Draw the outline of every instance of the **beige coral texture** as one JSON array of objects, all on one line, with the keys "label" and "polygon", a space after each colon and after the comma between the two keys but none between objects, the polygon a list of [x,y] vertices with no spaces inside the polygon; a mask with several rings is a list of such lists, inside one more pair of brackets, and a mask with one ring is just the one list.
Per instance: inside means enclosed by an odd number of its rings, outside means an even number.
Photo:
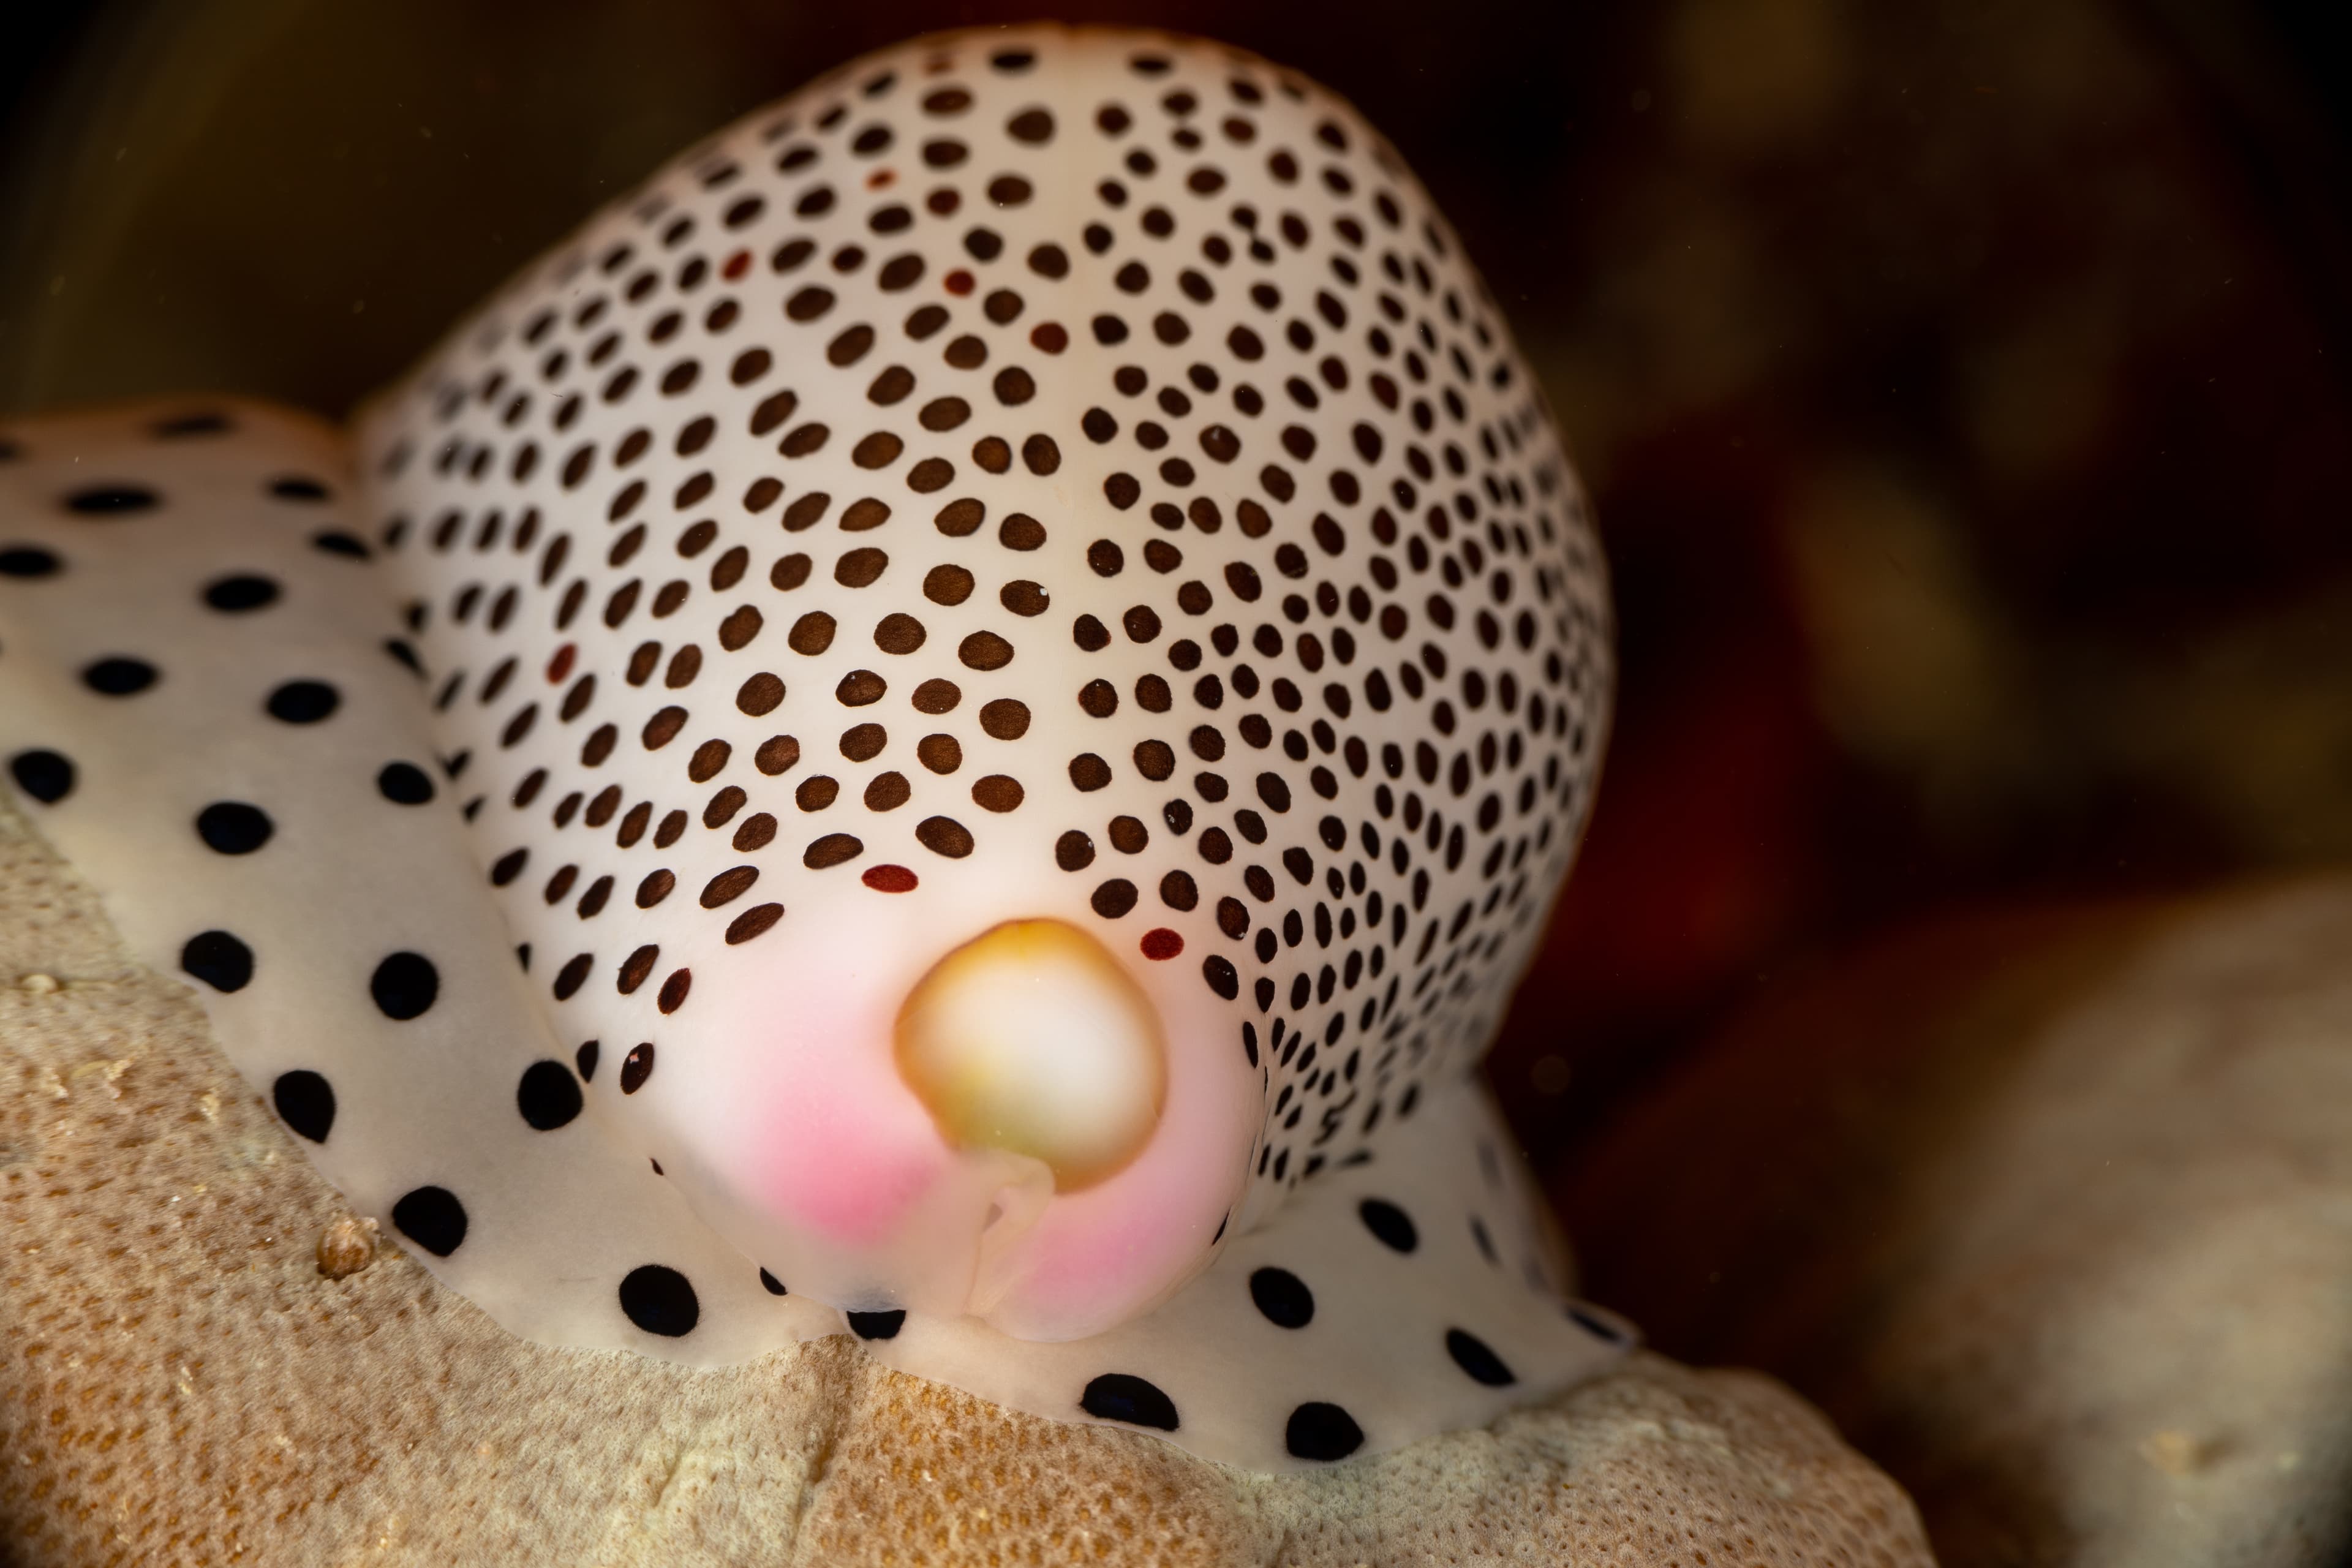
[{"label": "beige coral texture", "polygon": [[17,1568],[146,1564],[1456,1564],[1909,1565],[1930,1560],[1911,1502],[1783,1386],[1751,1373],[1695,1371],[1642,1353],[1620,1373],[1494,1426],[1302,1476],[1257,1477],[1195,1459],[1151,1437],[1019,1415],[876,1365],[839,1337],[717,1372],[518,1342],[387,1244],[365,1258],[366,1234],[217,1050],[190,994],[126,958],[92,894],[15,817],[0,810],[0,1559]]},{"label": "beige coral texture", "polygon": [[[1958,911],[1790,977],[1587,1148],[1569,1186],[1591,1269],[1609,1299],[1688,1354],[1766,1364],[1791,1378],[1911,1489],[1945,1561],[1958,1568],[2341,1568],[2352,1559],[2352,877],[2328,872],[2197,895]],[[1636,1178],[1647,1183],[1638,1222],[1612,1200]]]}]

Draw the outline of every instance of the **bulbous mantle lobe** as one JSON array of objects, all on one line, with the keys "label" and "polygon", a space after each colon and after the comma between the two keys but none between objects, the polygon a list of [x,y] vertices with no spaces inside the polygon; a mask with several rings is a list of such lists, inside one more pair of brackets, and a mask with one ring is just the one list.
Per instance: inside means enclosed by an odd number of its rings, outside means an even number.
[{"label": "bulbous mantle lobe", "polygon": [[[508,886],[509,918],[551,957],[585,952],[594,976],[555,1002],[572,1033],[651,1042],[660,1070],[614,1110],[715,1224],[824,1300],[979,1312],[1020,1337],[1080,1337],[1136,1313],[1203,1266],[1229,1213],[1252,1225],[1308,1169],[1372,1144],[1381,1105],[1480,1048],[1569,858],[1589,779],[1602,661],[1595,557],[1547,420],[1496,311],[1394,156],[1352,114],[1276,71],[1091,31],[990,47],[975,36],[859,64],[688,158],[509,291],[364,426],[394,572],[425,605],[420,646],[492,775],[475,832],[488,864],[523,849],[588,885],[666,874],[711,907],[611,932],[526,876]],[[1168,1113],[1129,1168],[1085,1192],[1054,1194],[1003,1152],[951,1149],[891,1064],[892,1021],[914,984],[943,953],[1003,921],[1066,921],[1120,957],[1165,1021]],[[538,516],[527,552],[471,551],[436,519]],[[683,822],[677,843],[614,842],[596,800],[622,823]],[[754,941],[725,938],[754,898],[790,911]],[[977,1241],[992,1206],[1009,1235],[980,1289]],[[507,659],[547,677],[474,695]],[[642,979],[619,962],[648,942],[661,951]]]},{"label": "bulbous mantle lobe", "polygon": [[[1538,1201],[1502,1159],[1471,1074],[1574,851],[1605,726],[1610,673],[1603,573],[1571,475],[1502,320],[1417,184],[1344,103],[1253,57],[1160,36],[1040,27],[925,39],[849,66],[689,153],[509,287],[361,419],[355,495],[329,479],[305,503],[355,513],[333,547],[245,520],[243,494],[317,439],[257,409],[219,419],[202,458],[161,410],[59,430],[185,507],[95,531],[30,426],[8,523],[68,569],[0,578],[22,689],[0,729],[47,831],[99,880],[135,942],[200,981],[224,1040],[344,1189],[519,1332],[710,1360],[850,1321],[885,1358],[1029,1410],[1143,1426],[1244,1465],[1321,1459],[1473,1418],[1589,1370],[1621,1337],[1596,1316],[1563,1322]],[[172,709],[186,768],[144,773],[88,669],[107,647],[173,640],[253,688],[334,667],[324,712],[254,730],[244,700]],[[187,889],[225,874],[197,804],[231,773],[249,808],[307,823],[235,861],[263,931],[207,929]],[[179,621],[144,611],[276,552],[283,595]],[[771,1327],[714,1304],[713,1268],[757,1269]],[[363,917],[328,895],[325,863],[394,891]],[[357,945],[373,979],[356,1024],[334,982]],[[542,1268],[531,1215],[581,1216]],[[23,758],[80,750],[79,794]],[[399,830],[343,831],[335,813],[395,816]]]}]

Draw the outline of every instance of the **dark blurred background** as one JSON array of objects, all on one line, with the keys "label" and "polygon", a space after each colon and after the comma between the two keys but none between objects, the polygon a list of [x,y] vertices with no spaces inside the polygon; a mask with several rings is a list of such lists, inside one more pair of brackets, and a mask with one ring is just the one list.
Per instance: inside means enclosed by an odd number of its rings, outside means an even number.
[{"label": "dark blurred background", "polygon": [[[1546,1168],[1725,1014],[1814,955],[1932,910],[2183,887],[2352,857],[2352,6],[2165,0],[1360,0],[1073,4],[1065,16],[1154,22],[1244,43],[1335,85],[1386,128],[1467,236],[1548,386],[1604,525],[1622,616],[1622,715],[1586,855],[1492,1065],[1507,1107]],[[917,30],[1030,15],[1027,4],[706,0],[129,0],[18,11],[0,55],[0,408],[216,384],[337,411],[420,353],[455,315],[581,217],[688,142],[840,59]]]}]

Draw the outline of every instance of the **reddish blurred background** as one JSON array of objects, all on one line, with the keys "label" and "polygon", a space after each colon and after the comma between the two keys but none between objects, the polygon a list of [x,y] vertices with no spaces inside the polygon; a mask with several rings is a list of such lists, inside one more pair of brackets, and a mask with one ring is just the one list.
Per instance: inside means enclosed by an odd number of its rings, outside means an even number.
[{"label": "reddish blurred background", "polygon": [[[1621,717],[1585,858],[1492,1061],[1496,1082],[1530,1151],[1547,1169],[1636,1088],[1776,977],[1867,932],[1954,904],[2165,889],[2352,855],[2352,222],[2346,197],[2352,14],[2340,5],[2142,0],[1354,1],[1343,5],[1172,0],[1060,6],[1067,17],[1153,21],[1245,44],[1334,84],[1390,131],[1468,237],[1543,376],[1598,505],[1616,573],[1624,654]],[[1025,16],[1034,4],[463,0],[125,0],[37,11],[0,60],[13,113],[0,159],[0,406],[28,408],[168,386],[224,385],[337,410],[424,350],[442,324],[584,214],[693,138],[851,54],[923,28]]]}]

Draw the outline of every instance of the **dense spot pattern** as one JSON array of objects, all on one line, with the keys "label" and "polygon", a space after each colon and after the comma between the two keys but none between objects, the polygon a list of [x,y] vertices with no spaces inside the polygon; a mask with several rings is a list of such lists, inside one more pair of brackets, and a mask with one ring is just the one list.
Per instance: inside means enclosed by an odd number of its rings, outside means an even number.
[{"label": "dense spot pattern", "polygon": [[[1150,1343],[1003,1347],[1006,1402],[1188,1436],[1206,1406],[1247,1402],[1264,1451],[1318,1463],[1409,1437],[1423,1409],[1563,1373],[1616,1326],[1556,1305],[1527,1204],[1482,1132],[1466,1174],[1412,1142],[1482,1047],[1575,843],[1605,713],[1608,672],[1600,570],[1572,479],[1493,305],[1394,155],[1341,104],[1264,63],[1203,47],[1047,33],[940,40],[851,68],[658,177],[463,334],[377,417],[358,528],[331,480],[276,462],[235,484],[249,528],[167,592],[200,633],[114,624],[63,667],[86,716],[0,726],[11,784],[58,819],[142,782],[78,762],[77,727],[190,703],[272,766],[189,798],[163,826],[213,871],[161,954],[201,987],[226,1039],[299,996],[323,1008],[311,1059],[266,1069],[268,1100],[331,1172],[341,1149],[414,1146],[393,1187],[361,1198],[453,1279],[520,1267],[530,1184],[603,1147],[578,1121],[592,1104],[622,1131],[675,1080],[737,949],[782,968],[835,911],[950,897],[949,867],[1064,889],[1056,911],[1191,988],[1264,1097],[1245,1186],[1210,1245],[1240,1258],[1194,1283],[1221,1304],[1216,1359],[1282,1373],[1221,1387],[1167,1373]],[[289,963],[281,899],[316,897],[310,871],[383,834],[470,832],[480,896],[499,903],[517,966],[561,1038],[509,1058],[493,995],[425,918],[325,963]],[[100,531],[187,529],[192,489],[172,454],[241,434],[231,416],[156,419],[91,482],[51,487],[0,522],[0,608],[79,592]],[[585,1268],[536,1275],[651,1344],[730,1332],[739,1285],[779,1313],[803,1302],[753,1259],[714,1270],[706,1248],[584,1238]],[[292,651],[282,618],[315,608],[314,563],[383,586],[404,625],[350,632],[366,669]],[[386,1095],[388,1047],[479,1018],[478,1047]],[[866,1303],[831,1321],[919,1371],[928,1329],[902,1309]],[[239,648],[236,689],[189,689],[190,646]],[[512,1139],[545,1153],[467,1163],[451,1152]],[[637,1147],[633,1179],[667,1192],[666,1148]],[[1490,1321],[1444,1300],[1464,1290],[1521,1303]]]},{"label": "dense spot pattern", "polygon": [[[1482,1047],[1570,856],[1589,794],[1608,674],[1599,563],[1572,479],[1493,302],[1391,150],[1340,104],[1257,62],[1140,46],[1085,62],[964,44],[857,68],[668,171],[513,290],[423,374],[377,426],[378,538],[404,584],[436,704],[469,742],[467,810],[551,999],[592,1006],[655,982],[604,929],[632,907],[725,930],[728,942],[795,942],[790,912],[883,893],[921,900],[926,861],[1049,852],[1106,942],[1150,962],[1192,963],[1265,1088],[1246,1225],[1298,1182],[1371,1144],[1424,1084]],[[745,927],[739,902],[754,884],[774,914]]]}]

